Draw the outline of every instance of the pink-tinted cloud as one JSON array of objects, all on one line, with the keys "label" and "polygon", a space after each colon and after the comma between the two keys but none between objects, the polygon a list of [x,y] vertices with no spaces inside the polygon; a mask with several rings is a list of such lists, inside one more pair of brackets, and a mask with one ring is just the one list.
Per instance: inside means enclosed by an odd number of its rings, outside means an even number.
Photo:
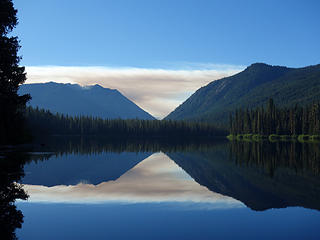
[{"label": "pink-tinted cloud", "polygon": [[62,83],[76,83],[83,86],[97,84],[107,88],[117,89],[127,97],[141,107],[156,117],[160,118],[164,117],[190,96],[196,90],[212,81],[228,76],[232,75],[242,70],[243,66],[233,66],[217,67],[217,69],[209,69],[193,70],[195,69],[183,70],[151,69],[141,68],[119,68],[95,67],[36,66],[26,67],[27,75],[27,79],[26,83],[39,83],[52,81]]}]

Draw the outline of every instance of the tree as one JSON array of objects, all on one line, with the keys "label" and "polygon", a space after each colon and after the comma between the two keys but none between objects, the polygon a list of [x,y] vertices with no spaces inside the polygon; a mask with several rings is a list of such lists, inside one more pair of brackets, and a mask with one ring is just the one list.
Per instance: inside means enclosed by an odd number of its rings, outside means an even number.
[{"label": "tree", "polygon": [[320,135],[320,102],[316,104],[316,102],[309,106],[305,106],[301,107],[297,105],[290,108],[279,108],[275,106],[272,99],[267,103],[267,110],[265,111],[263,107],[259,107],[250,111],[246,110],[247,111],[237,110],[235,112],[235,118],[233,118],[231,114],[230,123],[231,128],[229,133],[234,134],[255,134],[268,135],[272,134],[287,135],[298,135],[303,134],[316,135]]},{"label": "tree", "polygon": [[20,45],[17,37],[7,36],[16,27],[18,20],[16,16],[17,12],[13,5],[12,0],[0,0],[0,143],[15,143],[21,141],[24,135],[23,117],[23,113],[26,103],[31,97],[28,95],[19,96],[17,92],[19,88],[19,86],[25,82],[26,78],[25,68],[19,66],[19,64],[21,57],[17,55]]}]

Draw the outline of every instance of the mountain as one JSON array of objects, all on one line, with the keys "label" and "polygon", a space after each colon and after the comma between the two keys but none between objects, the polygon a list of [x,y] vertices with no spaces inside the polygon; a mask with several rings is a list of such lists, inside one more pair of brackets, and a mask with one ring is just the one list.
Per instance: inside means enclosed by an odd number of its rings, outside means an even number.
[{"label": "mountain", "polygon": [[153,119],[155,118],[139,107],[123,95],[118,90],[112,89],[104,88],[99,85],[95,85],[82,87],[76,84],[64,84],[52,82],[47,83],[31,84],[24,84],[20,86],[19,94],[23,94],[30,93],[33,99],[29,103],[29,105],[49,110],[53,112],[57,112],[73,116],[82,115],[113,119],[116,118],[128,119],[132,118],[145,119]]},{"label": "mountain", "polygon": [[226,123],[228,119],[228,115],[236,109],[242,107],[253,108],[259,106],[265,105],[269,98],[273,98],[275,103],[283,107],[288,107],[297,104],[307,104],[320,100],[320,65],[310,66],[302,68],[290,68],[279,66],[273,66],[262,63],[255,63],[248,67],[243,71],[235,75],[214,81],[199,89],[189,98],[166,117],[168,119],[181,120],[179,119],[208,121],[220,123]]},{"label": "mountain", "polygon": [[[320,180],[319,175],[312,171],[313,165],[317,161],[316,146],[313,150],[298,143],[294,143],[283,146],[283,151],[269,151],[277,145],[269,146],[273,143],[266,143],[258,145],[262,143],[248,143],[244,142],[240,149],[246,149],[246,155],[241,152],[237,152],[229,145],[238,143],[218,144],[207,150],[203,150],[180,152],[172,152],[166,153],[170,158],[193,178],[196,182],[214,192],[231,197],[240,201],[253,210],[261,211],[273,208],[283,208],[293,206],[298,206],[307,208],[320,210]],[[310,161],[310,165],[306,164],[303,169],[291,164],[294,162],[307,162],[300,158],[304,156]],[[301,155],[297,154],[300,150],[304,150]],[[257,151],[258,154],[254,157],[253,151]]]}]

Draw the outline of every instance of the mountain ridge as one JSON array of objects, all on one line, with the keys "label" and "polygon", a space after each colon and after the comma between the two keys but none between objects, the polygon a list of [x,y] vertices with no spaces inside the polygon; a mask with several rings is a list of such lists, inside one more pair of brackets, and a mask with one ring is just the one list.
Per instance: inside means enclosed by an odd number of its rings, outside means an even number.
[{"label": "mountain ridge", "polygon": [[144,119],[155,119],[155,118],[130,100],[122,94],[116,89],[105,88],[97,84],[86,86],[81,86],[77,84],[49,82],[47,83],[42,83],[24,84],[20,86],[19,94],[24,94],[28,93],[32,96],[32,100],[27,105],[47,109],[57,114],[57,112],[71,116],[78,116],[82,115],[112,119],[118,118],[127,119],[133,118]]},{"label": "mountain ridge", "polygon": [[192,120],[216,122],[226,124],[229,114],[238,108],[252,108],[264,105],[269,98],[273,98],[276,104],[287,107],[297,103],[302,104],[307,104],[311,102],[320,100],[320,64],[299,68],[290,68],[283,66],[274,66],[263,63],[254,63],[241,72],[232,76],[213,81],[207,85],[198,89],[195,93],[168,115],[165,119],[182,120]]}]

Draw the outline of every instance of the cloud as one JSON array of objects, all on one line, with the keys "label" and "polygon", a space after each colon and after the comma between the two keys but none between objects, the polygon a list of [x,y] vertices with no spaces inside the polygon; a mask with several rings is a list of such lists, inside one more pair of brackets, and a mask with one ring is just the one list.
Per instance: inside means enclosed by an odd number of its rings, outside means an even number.
[{"label": "cloud", "polygon": [[115,68],[96,66],[85,67],[79,66],[32,66],[26,67],[27,75],[27,79],[26,83],[35,83],[48,82],[52,81],[62,83],[76,83],[83,86],[97,84],[107,88],[117,89],[123,94],[142,108],[156,117],[160,118],[164,117],[190,96],[196,90],[212,81],[228,76],[232,75],[242,70],[244,66],[199,64],[185,64],[186,69],[157,69],[139,68],[123,67]]}]

